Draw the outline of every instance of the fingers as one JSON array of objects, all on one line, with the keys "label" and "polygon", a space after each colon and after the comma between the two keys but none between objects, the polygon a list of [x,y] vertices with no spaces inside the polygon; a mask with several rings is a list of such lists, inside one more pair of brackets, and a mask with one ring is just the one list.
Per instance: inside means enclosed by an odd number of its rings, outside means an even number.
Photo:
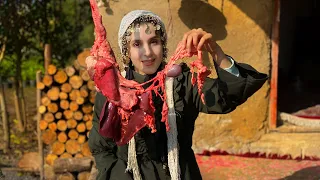
[{"label": "fingers", "polygon": [[[182,39],[183,47],[189,52],[191,52],[193,50],[204,50],[208,51],[212,50],[213,47],[209,47],[212,42],[211,37],[212,39],[212,34],[206,32],[202,29],[201,28],[197,29],[194,29],[184,34],[183,41]],[[204,44],[209,44],[209,46],[204,48]]]},{"label": "fingers", "polygon": [[199,42],[197,48],[199,50],[201,50],[204,44],[208,44],[209,45],[208,43],[210,43],[212,36],[210,33],[206,33],[204,36],[203,35]]},{"label": "fingers", "polygon": [[192,52],[191,51],[193,44],[193,35],[189,35],[187,41],[186,48],[188,52]]},{"label": "fingers", "polygon": [[186,48],[187,41],[188,37],[192,32],[193,31],[189,31],[185,33],[182,40],[183,46],[183,48]]}]

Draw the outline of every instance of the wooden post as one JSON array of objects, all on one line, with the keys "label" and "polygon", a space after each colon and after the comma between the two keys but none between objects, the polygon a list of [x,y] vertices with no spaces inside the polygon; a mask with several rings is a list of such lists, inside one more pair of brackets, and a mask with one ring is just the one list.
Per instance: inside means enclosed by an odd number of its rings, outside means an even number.
[{"label": "wooden post", "polygon": [[278,111],[277,107],[278,83],[278,64],[279,44],[279,34],[280,14],[280,0],[275,0],[275,11],[272,32],[272,51],[271,55],[272,60],[271,75],[271,86],[269,107],[269,128],[274,130],[277,126],[277,119]]},{"label": "wooden post", "polygon": [[49,65],[52,63],[52,55],[51,57],[52,53],[52,49],[51,44],[45,44],[44,51],[44,64],[45,72],[47,75]]},{"label": "wooden post", "polygon": [[[38,147],[39,155],[41,160],[40,161],[40,165],[39,169],[40,173],[40,180],[44,180],[44,160],[43,147],[43,143],[41,137],[41,131],[40,127],[41,115],[39,111],[37,111],[37,127],[38,143]],[[37,110],[40,107],[41,103],[41,90],[39,89],[37,89]],[[36,75],[36,77],[37,85],[40,81],[41,83],[41,71],[38,71]]]},{"label": "wooden post", "polygon": [[10,142],[9,125],[7,117],[7,113],[5,99],[5,94],[3,85],[1,81],[0,82],[0,107],[1,107],[0,111],[2,115],[3,126],[4,138],[4,143],[5,141],[4,148],[4,152],[7,153],[10,147]]}]

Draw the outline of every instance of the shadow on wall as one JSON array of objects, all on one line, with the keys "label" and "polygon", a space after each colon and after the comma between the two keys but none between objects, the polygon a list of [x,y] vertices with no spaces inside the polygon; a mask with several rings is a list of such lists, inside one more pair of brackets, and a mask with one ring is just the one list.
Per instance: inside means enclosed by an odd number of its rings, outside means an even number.
[{"label": "shadow on wall", "polygon": [[[271,28],[270,17],[273,17],[274,13],[274,0],[271,1],[269,0],[229,0],[251,19],[262,29],[269,38],[271,38]],[[224,0],[221,1],[224,2]]]},{"label": "shadow on wall", "polygon": [[208,32],[212,33],[214,37],[215,40],[222,40],[226,38],[227,34],[226,28],[225,27],[227,23],[227,21],[223,14],[216,8],[208,3],[204,1],[198,0],[182,0],[181,2],[181,6],[178,12],[179,16],[184,24],[190,28],[190,29],[197,28],[201,28]]},{"label": "shadow on wall", "polygon": [[[205,1],[199,0],[182,0],[180,9],[178,11],[179,16],[181,20],[188,28],[192,29],[197,28],[201,28],[210,33],[213,35],[214,40],[218,41],[221,40],[225,39],[227,36],[227,31],[225,27],[227,23],[227,21],[224,15],[216,8]],[[206,52],[203,56],[204,59],[204,63],[207,67],[211,65],[208,60],[209,58],[207,53]]]},{"label": "shadow on wall", "polygon": [[305,179],[316,180],[320,179],[320,166],[316,166],[314,167],[310,167],[297,171],[291,175],[278,180],[300,180]]}]

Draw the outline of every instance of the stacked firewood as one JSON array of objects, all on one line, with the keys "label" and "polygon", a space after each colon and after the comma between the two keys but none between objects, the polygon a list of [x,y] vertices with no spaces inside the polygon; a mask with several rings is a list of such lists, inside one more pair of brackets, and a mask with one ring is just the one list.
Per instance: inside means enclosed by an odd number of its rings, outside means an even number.
[{"label": "stacked firewood", "polygon": [[50,152],[46,155],[45,160],[47,164],[52,165],[55,160],[59,158],[77,158],[91,156],[87,141],[90,129],[92,128],[92,121],[93,117],[92,113],[95,96],[95,84],[90,78],[88,72],[84,69],[75,60],[75,63],[63,69],[59,69],[54,65],[49,65],[46,73],[42,78],[41,82],[37,82],[37,88],[41,90],[42,94],[41,101],[41,105],[38,110],[42,117],[39,124],[40,128],[42,131],[42,142],[50,146]]}]

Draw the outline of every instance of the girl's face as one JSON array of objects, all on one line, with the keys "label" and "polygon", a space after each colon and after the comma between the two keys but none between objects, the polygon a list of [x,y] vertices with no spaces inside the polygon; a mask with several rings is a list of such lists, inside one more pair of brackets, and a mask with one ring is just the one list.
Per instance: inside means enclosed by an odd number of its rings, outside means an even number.
[{"label": "girl's face", "polygon": [[160,35],[156,33],[154,26],[150,23],[141,23],[140,28],[136,28],[134,32],[132,32],[130,42],[128,46],[129,56],[132,62],[136,72],[143,75],[148,74],[154,74],[157,70],[161,63],[163,59],[163,49],[161,40]]}]

